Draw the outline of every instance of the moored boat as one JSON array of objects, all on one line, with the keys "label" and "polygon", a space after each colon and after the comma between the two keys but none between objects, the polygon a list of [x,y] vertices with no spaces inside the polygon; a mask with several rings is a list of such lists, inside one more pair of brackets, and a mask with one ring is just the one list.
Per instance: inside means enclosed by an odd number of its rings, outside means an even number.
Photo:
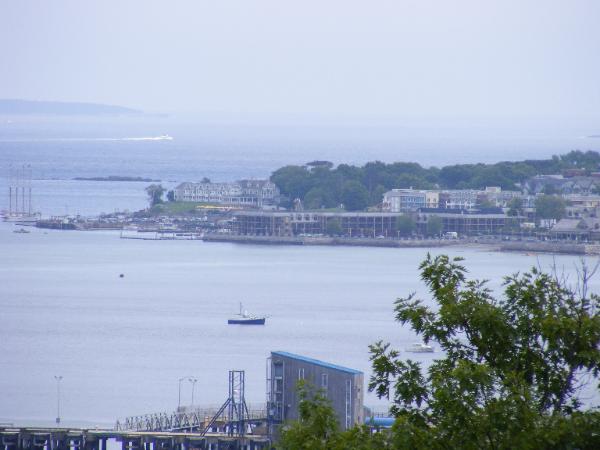
[{"label": "moored boat", "polygon": [[6,222],[21,223],[26,223],[28,224],[37,222],[40,218],[40,213],[31,213],[33,214],[23,213],[6,212],[2,214],[2,220]]},{"label": "moored boat", "polygon": [[228,319],[228,324],[249,325],[264,325],[265,323],[266,317],[260,317],[249,314],[247,311],[243,310],[243,306],[240,302],[240,311],[237,317]]},{"label": "moored boat", "polygon": [[406,352],[417,353],[430,353],[434,352],[434,348],[432,346],[425,344],[418,342],[420,343],[414,343],[405,349]]}]

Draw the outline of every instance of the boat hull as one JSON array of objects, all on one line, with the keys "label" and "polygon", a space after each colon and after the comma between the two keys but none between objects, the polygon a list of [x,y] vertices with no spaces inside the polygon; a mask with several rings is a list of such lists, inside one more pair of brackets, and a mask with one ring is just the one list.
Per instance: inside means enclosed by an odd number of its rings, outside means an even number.
[{"label": "boat hull", "polygon": [[259,318],[245,319],[241,318],[243,319],[229,319],[227,324],[248,325],[264,325],[265,323],[265,318]]}]

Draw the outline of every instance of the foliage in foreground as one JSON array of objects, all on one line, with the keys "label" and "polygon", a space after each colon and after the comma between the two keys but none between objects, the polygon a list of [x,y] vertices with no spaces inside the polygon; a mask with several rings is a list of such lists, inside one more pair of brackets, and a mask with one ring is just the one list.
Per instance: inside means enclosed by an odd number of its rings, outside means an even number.
[{"label": "foliage in foreground", "polygon": [[292,450],[312,448],[345,449],[374,449],[379,448],[416,449],[571,449],[600,448],[600,411],[582,410],[580,395],[585,382],[597,384],[600,371],[600,317],[598,313],[599,297],[588,292],[588,281],[593,272],[582,263],[578,285],[570,289],[563,278],[534,270],[504,278],[504,298],[496,299],[483,281],[468,280],[460,259],[443,256],[429,257],[420,266],[421,276],[437,306],[431,309],[413,295],[396,300],[396,318],[401,324],[410,326],[424,341],[437,343],[445,355],[426,368],[417,362],[401,359],[399,352],[380,341],[370,347],[373,373],[368,389],[390,400],[396,421],[392,428],[372,435],[363,428],[340,432],[332,419],[334,412],[322,397],[305,395],[299,422],[291,425],[283,432],[279,448]]},{"label": "foliage in foreground", "polygon": [[300,380],[298,387],[299,403],[299,420],[285,424],[281,430],[281,438],[275,447],[279,450],[340,450],[351,449],[362,450],[385,448],[387,437],[383,434],[371,434],[367,427],[357,427],[344,432],[339,431],[338,419],[329,401],[322,392]]}]

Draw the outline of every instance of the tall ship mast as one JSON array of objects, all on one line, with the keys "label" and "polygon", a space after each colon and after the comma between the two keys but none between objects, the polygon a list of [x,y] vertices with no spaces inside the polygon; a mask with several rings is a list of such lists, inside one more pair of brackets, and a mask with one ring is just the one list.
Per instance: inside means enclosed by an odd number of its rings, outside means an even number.
[{"label": "tall ship mast", "polygon": [[2,216],[4,221],[17,222],[36,222],[39,218],[39,213],[34,213],[32,206],[32,167],[28,164],[24,164],[18,167],[9,166],[8,181],[9,179],[8,193],[9,199],[8,203],[9,209],[3,212]]}]

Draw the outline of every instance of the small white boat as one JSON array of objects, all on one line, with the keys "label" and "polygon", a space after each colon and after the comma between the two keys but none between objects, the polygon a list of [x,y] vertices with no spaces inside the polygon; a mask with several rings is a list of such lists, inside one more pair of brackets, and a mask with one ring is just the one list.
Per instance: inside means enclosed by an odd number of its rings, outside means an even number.
[{"label": "small white boat", "polygon": [[30,231],[23,228],[19,228],[21,229],[13,230],[13,233],[17,233],[24,234],[30,233]]},{"label": "small white boat", "polygon": [[417,353],[433,353],[435,349],[431,346],[426,344],[420,343],[414,343],[405,349],[406,352]]}]

